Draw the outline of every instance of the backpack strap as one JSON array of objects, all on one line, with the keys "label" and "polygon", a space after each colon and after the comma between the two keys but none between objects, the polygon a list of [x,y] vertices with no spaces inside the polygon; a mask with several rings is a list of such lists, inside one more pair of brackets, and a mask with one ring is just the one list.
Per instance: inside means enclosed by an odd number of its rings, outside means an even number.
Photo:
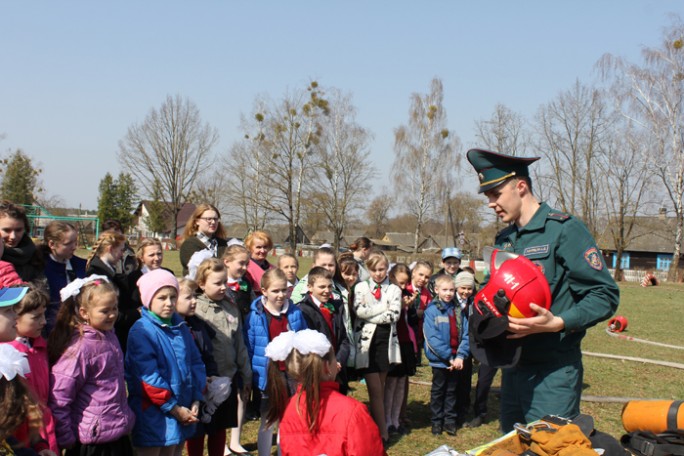
[{"label": "backpack strap", "polygon": [[684,433],[676,432],[669,432],[660,434],[656,434],[646,431],[636,431],[626,435],[621,439],[622,443],[627,449],[635,451],[638,455],[651,456],[666,456],[670,455],[679,456],[684,456]]}]

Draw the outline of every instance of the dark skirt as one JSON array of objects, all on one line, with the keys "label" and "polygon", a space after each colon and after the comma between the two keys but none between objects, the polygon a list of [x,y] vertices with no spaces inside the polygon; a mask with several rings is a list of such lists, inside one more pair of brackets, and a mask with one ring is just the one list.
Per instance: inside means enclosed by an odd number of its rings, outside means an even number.
[{"label": "dark skirt", "polygon": [[398,377],[411,376],[415,375],[417,362],[413,343],[409,341],[410,342],[400,342],[400,353],[402,362],[399,364],[392,364],[388,374],[389,376]]},{"label": "dark skirt", "polygon": [[390,368],[389,357],[388,359],[389,344],[389,340],[391,332],[391,324],[383,324],[381,325],[377,325],[372,338],[369,350],[369,364],[364,373],[371,373],[388,372]]},{"label": "dark skirt", "polygon": [[237,413],[238,401],[237,397],[239,388],[238,383],[234,377],[231,384],[231,392],[227,400],[222,403],[215,411],[210,422],[209,423],[198,426],[198,430],[194,437],[204,434],[212,434],[217,431],[237,427]]},{"label": "dark skirt", "polygon": [[129,456],[134,454],[133,448],[129,436],[127,435],[120,438],[116,441],[98,444],[81,444],[77,442],[73,448],[65,451],[65,456]]}]

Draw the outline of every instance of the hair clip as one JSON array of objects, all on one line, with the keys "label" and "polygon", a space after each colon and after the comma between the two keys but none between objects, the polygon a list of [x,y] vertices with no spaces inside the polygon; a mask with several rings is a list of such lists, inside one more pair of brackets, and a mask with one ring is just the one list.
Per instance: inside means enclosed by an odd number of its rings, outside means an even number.
[{"label": "hair clip", "polygon": [[109,283],[108,277],[101,275],[91,275],[85,278],[78,278],[71,282],[66,286],[60,290],[60,297],[62,302],[66,301],[70,298],[75,297],[79,294],[82,287],[87,284],[92,282],[96,285],[100,285],[104,282]]},{"label": "hair clip", "polygon": [[26,356],[9,344],[0,344],[0,374],[9,381],[13,380],[17,374],[22,377],[24,377],[31,371]]}]

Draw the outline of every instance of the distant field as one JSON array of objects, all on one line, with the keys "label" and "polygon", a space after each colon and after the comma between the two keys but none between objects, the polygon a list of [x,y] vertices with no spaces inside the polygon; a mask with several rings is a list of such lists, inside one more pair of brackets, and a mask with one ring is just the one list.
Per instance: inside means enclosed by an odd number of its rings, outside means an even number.
[{"label": "distant field", "polygon": [[[595,418],[597,428],[618,437],[624,432],[620,422],[621,403],[601,401],[600,397],[655,398],[673,400],[684,400],[684,372],[678,369],[637,362],[599,358],[585,355],[584,396],[599,397],[598,401],[582,401],[582,410]],[[618,314],[627,317],[629,324],[625,335],[680,346],[684,345],[684,285],[673,284],[644,288],[632,283],[623,283],[621,287],[621,301]],[[423,455],[442,444],[447,444],[456,449],[463,451],[489,441],[497,437],[499,424],[497,416],[498,398],[494,392],[490,398],[490,422],[478,429],[461,429],[456,437],[445,436],[435,437],[430,433],[429,414],[429,386],[411,384],[408,411],[413,424],[413,432],[393,443],[388,455],[407,456]],[[589,330],[583,344],[584,351],[653,359],[684,364],[684,350],[659,347],[615,338],[605,334],[606,323],[602,323]],[[250,422],[246,425],[243,441],[248,449],[255,449],[258,422]],[[164,265],[180,275],[181,268],[176,251],[165,252]],[[365,385],[353,382],[351,395],[362,401],[368,400]],[[420,367],[417,374],[412,380],[430,383],[430,368]],[[299,276],[303,276],[310,267],[310,259],[301,259]],[[493,386],[499,386],[501,375],[497,375]]]}]

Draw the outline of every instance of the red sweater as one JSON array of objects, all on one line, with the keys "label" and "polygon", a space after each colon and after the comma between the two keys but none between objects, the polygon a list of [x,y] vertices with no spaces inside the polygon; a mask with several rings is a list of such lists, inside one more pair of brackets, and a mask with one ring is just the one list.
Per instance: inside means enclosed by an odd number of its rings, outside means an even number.
[{"label": "red sweater", "polygon": [[[321,403],[318,432],[314,435],[309,431],[305,414],[306,407],[305,394],[298,388],[297,392],[290,400],[279,426],[282,456],[302,456],[326,454],[328,456],[386,456],[377,426],[371,418],[365,405],[354,399],[338,393],[339,385],[335,382],[322,382],[320,386],[320,397]],[[298,412],[297,402],[302,415]]]}]

